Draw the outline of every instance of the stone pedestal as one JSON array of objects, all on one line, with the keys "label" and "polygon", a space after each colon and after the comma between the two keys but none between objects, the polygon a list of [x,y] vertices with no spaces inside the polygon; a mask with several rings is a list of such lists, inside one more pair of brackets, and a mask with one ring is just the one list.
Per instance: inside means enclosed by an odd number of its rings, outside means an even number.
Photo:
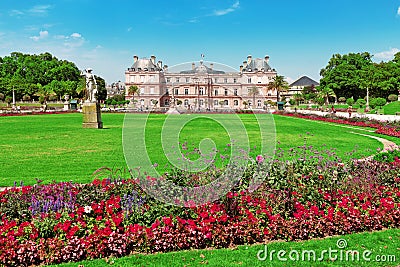
[{"label": "stone pedestal", "polygon": [[164,114],[180,114],[180,112],[175,108],[171,108]]},{"label": "stone pedestal", "polygon": [[103,128],[103,124],[101,120],[101,113],[100,106],[98,103],[90,102],[86,102],[82,104],[83,122],[83,128],[96,128],[101,129]]},{"label": "stone pedestal", "polygon": [[70,107],[69,102],[64,102],[64,105],[63,110],[65,111],[69,111],[70,109]]}]

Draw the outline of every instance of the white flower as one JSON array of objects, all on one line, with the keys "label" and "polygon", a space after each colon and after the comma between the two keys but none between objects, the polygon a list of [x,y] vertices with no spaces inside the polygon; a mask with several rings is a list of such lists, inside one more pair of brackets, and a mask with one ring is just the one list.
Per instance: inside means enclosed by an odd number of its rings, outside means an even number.
[{"label": "white flower", "polygon": [[84,209],[85,214],[86,213],[90,213],[92,210],[91,206],[85,206]]}]

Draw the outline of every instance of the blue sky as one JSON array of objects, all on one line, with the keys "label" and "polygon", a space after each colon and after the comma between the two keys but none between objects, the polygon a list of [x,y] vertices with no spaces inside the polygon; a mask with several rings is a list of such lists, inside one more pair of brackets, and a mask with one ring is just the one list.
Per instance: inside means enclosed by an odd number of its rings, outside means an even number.
[{"label": "blue sky", "polygon": [[326,66],[332,55],[338,53],[343,54],[368,51],[373,55],[376,62],[392,60],[393,54],[400,51],[400,0],[333,0],[329,1],[317,0],[302,1],[286,0],[275,1],[261,0],[211,0],[129,1],[125,0],[105,1],[73,0],[41,1],[17,1],[1,0],[0,5],[0,56],[5,56],[14,51],[39,54],[48,51],[58,58],[75,62],[80,69],[90,67],[108,83],[120,80],[124,82],[124,71],[133,64],[133,54],[142,57],[149,57],[153,54],[165,64],[171,66],[184,62],[199,61],[201,53],[205,55],[205,60],[229,65],[238,70],[243,61],[250,55],[257,57],[270,56],[270,65],[290,81],[306,75],[318,81],[320,69]]}]

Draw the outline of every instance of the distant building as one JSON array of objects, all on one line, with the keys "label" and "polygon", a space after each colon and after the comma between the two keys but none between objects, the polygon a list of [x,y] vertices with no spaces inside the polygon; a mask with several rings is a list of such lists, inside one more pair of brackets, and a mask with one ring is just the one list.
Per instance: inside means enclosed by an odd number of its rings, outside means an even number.
[{"label": "distant building", "polygon": [[196,63],[193,63],[190,69],[177,72],[170,72],[167,65],[163,65],[162,61],[156,62],[156,57],[152,56],[149,58],[139,58],[135,54],[133,65],[125,71],[125,95],[126,99],[131,99],[134,97],[129,94],[129,86],[137,86],[139,90],[139,94],[134,96],[136,106],[146,108],[155,106],[160,107],[168,107],[173,99],[180,100],[181,105],[189,109],[203,110],[207,109],[224,108],[229,108],[236,109],[248,107],[263,108],[266,100],[274,101],[276,98],[276,90],[269,90],[268,85],[278,73],[268,64],[269,56],[262,58],[253,58],[250,54],[240,67],[238,72],[227,72],[215,69],[213,63],[207,64],[202,60]]},{"label": "distant building", "polygon": [[125,85],[123,82],[119,81],[117,82],[115,82],[106,86],[107,94],[107,98],[110,98],[117,95],[121,95],[125,93]]},{"label": "distant building", "polygon": [[315,87],[319,85],[319,83],[310,78],[306,76],[303,76],[301,77],[289,85],[289,90],[286,92],[282,93],[282,97],[283,96],[287,98],[292,98],[295,94],[299,93],[301,94],[304,88],[309,87]]}]

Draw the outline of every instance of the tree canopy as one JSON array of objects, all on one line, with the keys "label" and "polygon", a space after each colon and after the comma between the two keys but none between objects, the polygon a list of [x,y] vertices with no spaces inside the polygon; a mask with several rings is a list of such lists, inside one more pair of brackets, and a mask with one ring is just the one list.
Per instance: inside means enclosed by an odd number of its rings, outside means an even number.
[{"label": "tree canopy", "polygon": [[395,55],[394,59],[388,62],[373,63],[371,54],[367,52],[361,53],[352,53],[344,55],[336,54],[330,59],[327,66],[320,71],[321,77],[320,84],[317,88],[317,91],[332,90],[337,97],[343,97],[348,98],[352,97],[355,99],[364,98],[367,94],[368,87],[370,97],[381,97],[386,99],[391,94],[396,94],[400,88],[400,52]]},{"label": "tree canopy", "polygon": [[[24,54],[19,52],[12,52],[10,56],[0,57],[0,92],[6,96],[11,96],[14,89],[16,98],[20,99],[24,96],[29,96],[31,99],[40,96],[48,96],[52,95],[57,97],[57,99],[62,99],[64,95],[68,94],[72,97],[82,97],[85,84],[84,79],[80,74],[79,70],[74,63],[64,60],[60,60],[47,52],[37,55]],[[101,84],[100,88],[103,94],[105,89],[104,79],[97,77]]]}]

